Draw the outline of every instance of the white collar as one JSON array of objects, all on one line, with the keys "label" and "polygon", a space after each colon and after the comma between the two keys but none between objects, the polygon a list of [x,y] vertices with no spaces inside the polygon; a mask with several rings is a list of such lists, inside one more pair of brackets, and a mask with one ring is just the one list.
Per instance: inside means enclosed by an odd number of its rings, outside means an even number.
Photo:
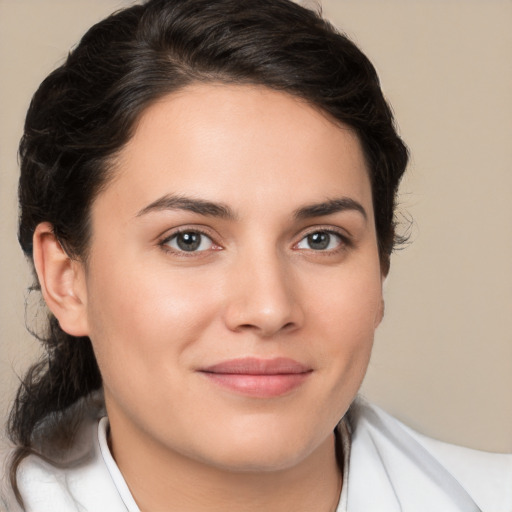
[{"label": "white collar", "polygon": [[122,500],[126,507],[127,511],[132,512],[141,512],[135,501],[110,451],[107,438],[109,427],[109,421],[107,416],[101,418],[98,424],[98,438],[101,454],[105,464],[111,476],[113,482]]}]

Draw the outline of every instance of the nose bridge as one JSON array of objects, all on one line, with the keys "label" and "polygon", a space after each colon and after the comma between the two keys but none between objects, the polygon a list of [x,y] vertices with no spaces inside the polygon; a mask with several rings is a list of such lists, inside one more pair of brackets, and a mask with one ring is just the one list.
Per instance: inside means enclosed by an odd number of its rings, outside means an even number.
[{"label": "nose bridge", "polygon": [[289,330],[300,325],[302,318],[297,295],[295,291],[293,272],[288,260],[273,246],[264,248],[260,243],[257,250],[251,249],[240,251],[233,268],[230,278],[228,300],[226,311],[226,322],[231,330],[252,330],[263,336],[270,336],[284,329]]}]

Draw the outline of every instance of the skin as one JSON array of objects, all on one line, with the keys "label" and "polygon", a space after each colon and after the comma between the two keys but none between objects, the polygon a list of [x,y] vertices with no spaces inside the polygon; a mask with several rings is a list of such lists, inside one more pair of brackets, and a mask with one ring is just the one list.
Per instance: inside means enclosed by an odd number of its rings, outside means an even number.
[{"label": "skin", "polygon": [[[45,299],[67,333],[90,336],[102,375],[111,429],[111,447],[115,458],[141,510],[177,510],[184,511],[217,510],[328,511],[334,509],[339,495],[340,471],[336,463],[333,430],[357,393],[369,362],[375,329],[382,319],[382,276],[379,262],[370,182],[359,140],[353,132],[295,97],[261,87],[199,83],[162,99],[144,111],[133,136],[118,156],[115,179],[102,191],[91,206],[92,236],[87,265],[67,258],[51,233],[51,225],[41,224],[35,234],[35,259]],[[284,356],[310,369],[303,383],[277,396],[254,396],[218,385],[199,370],[226,360],[250,356],[266,360]],[[189,211],[175,201],[176,197],[221,203],[224,216]],[[202,232],[199,250],[187,252],[179,249],[176,229]],[[308,206],[337,199],[338,211],[311,211]],[[328,235],[327,249],[311,245],[311,233]]]}]

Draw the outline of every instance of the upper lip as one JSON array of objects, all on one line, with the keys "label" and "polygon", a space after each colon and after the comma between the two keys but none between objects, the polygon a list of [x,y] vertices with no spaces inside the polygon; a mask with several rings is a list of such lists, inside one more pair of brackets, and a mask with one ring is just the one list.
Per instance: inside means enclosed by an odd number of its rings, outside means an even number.
[{"label": "upper lip", "polygon": [[280,357],[269,359],[265,359],[253,357],[247,357],[228,360],[206,367],[200,369],[200,371],[208,373],[230,374],[253,375],[271,375],[294,374],[306,373],[312,371],[312,369],[290,358]]}]

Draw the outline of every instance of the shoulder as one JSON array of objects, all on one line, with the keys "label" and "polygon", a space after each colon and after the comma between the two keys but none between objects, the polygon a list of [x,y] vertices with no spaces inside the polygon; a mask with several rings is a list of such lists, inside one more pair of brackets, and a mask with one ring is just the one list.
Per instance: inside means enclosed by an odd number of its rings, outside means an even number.
[{"label": "shoulder", "polygon": [[[372,473],[380,473],[379,478],[385,482],[381,487],[382,493],[389,494],[389,500],[397,502],[401,506],[408,502],[412,510],[420,511],[428,508],[440,510],[487,510],[495,512],[512,511],[512,454],[493,454],[454,445],[435,440],[416,432],[377,407],[359,400],[354,403],[348,415],[349,423],[352,429],[352,443],[350,463],[351,478],[356,486],[364,473],[368,474],[368,466],[373,466]],[[421,496],[422,502],[430,505],[411,505]]]},{"label": "shoulder", "polygon": [[[65,462],[57,462],[35,455],[31,455],[24,459],[17,471],[17,481],[19,490],[24,502],[26,512],[91,512],[99,510],[108,510],[114,512],[127,510],[121,499],[107,467],[104,462],[98,440],[98,419],[90,419],[82,424],[75,445],[67,456]],[[14,499],[10,497],[8,511],[14,511],[18,510]]]},{"label": "shoulder", "polygon": [[469,490],[477,502],[482,504],[486,510],[512,510],[512,454],[491,453],[459,446],[443,442],[418,433],[403,424],[399,424],[423,446],[448,470],[452,473],[463,486]]}]

